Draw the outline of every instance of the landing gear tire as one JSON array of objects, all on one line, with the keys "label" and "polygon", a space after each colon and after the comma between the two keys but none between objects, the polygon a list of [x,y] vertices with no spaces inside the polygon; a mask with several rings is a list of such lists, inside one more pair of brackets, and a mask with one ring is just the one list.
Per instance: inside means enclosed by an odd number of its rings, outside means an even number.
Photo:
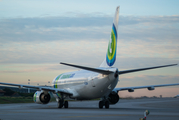
[{"label": "landing gear tire", "polygon": [[99,101],[99,108],[102,109],[103,107],[103,101]]},{"label": "landing gear tire", "polygon": [[64,108],[68,108],[68,101],[65,101],[64,104]]},{"label": "landing gear tire", "polygon": [[108,109],[109,107],[109,102],[107,100],[105,103],[105,108]]},{"label": "landing gear tire", "polygon": [[60,100],[58,102],[58,108],[62,108],[63,106],[63,102],[64,101]]}]

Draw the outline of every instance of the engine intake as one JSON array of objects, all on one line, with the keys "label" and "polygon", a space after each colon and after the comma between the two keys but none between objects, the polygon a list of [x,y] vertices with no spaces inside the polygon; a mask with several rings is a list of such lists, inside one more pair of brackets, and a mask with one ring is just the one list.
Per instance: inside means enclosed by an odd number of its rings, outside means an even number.
[{"label": "engine intake", "polygon": [[33,95],[34,101],[35,103],[42,104],[46,104],[50,102],[51,97],[49,93],[46,93],[45,95],[44,91],[37,91],[36,93],[35,91],[34,97]]},{"label": "engine intake", "polygon": [[112,92],[109,94],[108,99],[110,103],[111,104],[115,104],[119,101],[119,97],[117,92],[112,91]]}]

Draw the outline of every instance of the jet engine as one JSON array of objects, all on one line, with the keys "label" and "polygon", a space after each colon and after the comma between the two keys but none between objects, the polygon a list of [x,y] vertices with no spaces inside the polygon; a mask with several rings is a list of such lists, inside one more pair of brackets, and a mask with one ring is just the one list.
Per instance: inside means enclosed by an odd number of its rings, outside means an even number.
[{"label": "jet engine", "polygon": [[112,92],[109,94],[108,99],[110,103],[111,104],[115,104],[119,101],[119,97],[117,92],[112,91]]},{"label": "jet engine", "polygon": [[33,97],[34,102],[40,104],[46,104],[50,102],[51,97],[49,93],[48,92],[46,93],[43,91],[36,91]]}]

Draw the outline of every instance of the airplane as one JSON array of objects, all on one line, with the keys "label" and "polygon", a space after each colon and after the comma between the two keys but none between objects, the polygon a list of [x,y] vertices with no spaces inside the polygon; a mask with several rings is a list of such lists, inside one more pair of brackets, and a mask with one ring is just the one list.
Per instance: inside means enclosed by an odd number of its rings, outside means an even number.
[{"label": "airplane", "polygon": [[37,90],[34,94],[33,99],[35,103],[42,104],[46,104],[50,102],[52,96],[54,96],[55,97],[58,104],[58,108],[68,108],[69,105],[67,100],[71,99],[76,100],[89,100],[98,98],[102,98],[99,102],[99,108],[103,108],[104,107],[104,105],[107,110],[111,104],[112,105],[116,104],[119,100],[118,92],[121,91],[128,90],[128,92],[134,92],[135,89],[141,89],[146,88],[149,90],[154,90],[156,86],[157,87],[172,86],[179,85],[179,83],[171,84],[151,85],[143,86],[127,87],[123,87],[115,88],[119,80],[119,75],[135,72],[153,69],[165,67],[174,66],[178,64],[172,64],[160,66],[151,67],[136,69],[127,70],[119,71],[118,68],[112,67],[114,64],[116,60],[117,48],[117,39],[118,37],[117,32],[118,28],[119,10],[119,5],[116,9],[111,32],[110,39],[108,45],[107,52],[104,60],[99,67],[95,68],[85,66],[77,65],[61,62],[60,63],[60,64],[73,67],[80,69],[79,71],[75,71],[71,72],[63,73],[55,77],[52,82],[52,86],[50,87],[37,86],[27,85],[8,83],[4,83],[0,82],[0,84],[4,85],[17,86],[20,88],[30,88],[37,89]]},{"label": "airplane", "polygon": [[174,98],[178,98],[179,97],[179,93],[178,95],[174,96]]}]

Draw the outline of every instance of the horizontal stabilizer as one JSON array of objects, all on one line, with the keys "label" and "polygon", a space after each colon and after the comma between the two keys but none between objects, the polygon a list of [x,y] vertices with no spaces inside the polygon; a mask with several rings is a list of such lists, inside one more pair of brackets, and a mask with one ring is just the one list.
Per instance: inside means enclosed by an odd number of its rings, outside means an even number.
[{"label": "horizontal stabilizer", "polygon": [[158,66],[145,68],[135,69],[127,70],[123,71],[119,71],[118,74],[121,75],[119,74],[124,74],[128,73],[141,71],[153,69],[165,67],[168,67],[178,65],[176,64],[172,64],[168,65]]},{"label": "horizontal stabilizer", "polygon": [[111,73],[115,73],[114,72],[107,70],[103,70],[101,69],[88,67],[76,65],[65,63],[61,62],[59,63],[65,65],[78,68],[90,71],[99,73],[107,75]]}]

